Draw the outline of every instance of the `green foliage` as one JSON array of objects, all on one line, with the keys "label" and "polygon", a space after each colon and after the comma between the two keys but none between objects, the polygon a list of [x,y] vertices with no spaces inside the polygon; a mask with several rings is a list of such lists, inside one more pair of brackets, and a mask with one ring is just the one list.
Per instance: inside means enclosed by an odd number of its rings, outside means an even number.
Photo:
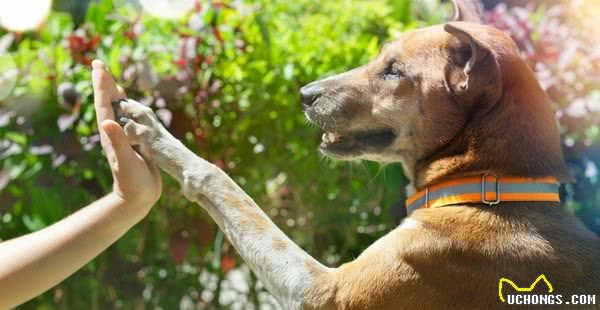
[{"label": "green foliage", "polygon": [[[339,163],[318,157],[319,131],[305,123],[297,90],[308,82],[361,65],[378,53],[380,45],[402,31],[447,20],[449,5],[431,1],[394,0],[384,1],[295,1],[273,0],[206,2],[180,20],[164,20],[142,14],[126,1],[101,0],[90,3],[84,22],[76,24],[68,14],[53,12],[39,31],[16,35],[0,30],[1,39],[11,41],[8,50],[19,70],[17,84],[10,97],[0,100],[0,238],[5,240],[46,227],[109,192],[112,178],[100,147],[94,115],[89,62],[98,57],[106,63],[130,97],[150,105],[173,134],[194,151],[223,168],[247,191],[281,228],[319,260],[333,266],[354,258],[367,246],[396,225],[398,202],[403,200],[405,180],[399,165],[380,166],[370,163]],[[249,292],[236,295],[237,307],[270,303],[223,236],[202,209],[184,199],[175,180],[165,177],[163,195],[148,217],[96,259],[55,288],[22,307],[39,309],[122,308],[158,307],[169,309],[190,303],[206,309],[233,306],[223,293],[229,270],[236,267],[246,280]],[[589,130],[597,140],[598,128]]]},{"label": "green foliage", "polygon": [[[403,199],[404,176],[397,165],[382,167],[371,163],[341,164],[318,158],[319,132],[305,123],[297,90],[306,83],[365,63],[377,53],[381,44],[393,34],[441,19],[444,15],[423,13],[424,21],[413,20],[411,1],[266,1],[219,3],[206,3],[183,19],[175,21],[163,20],[142,14],[132,7],[108,0],[90,3],[84,22],[76,25],[68,14],[53,12],[40,30],[13,37],[10,33],[0,32],[5,37],[14,39],[8,50],[19,70],[18,82],[10,97],[0,102],[0,111],[7,121],[0,125],[0,139],[8,151],[2,153],[1,172],[10,181],[0,191],[0,238],[7,239],[41,229],[109,192],[112,179],[99,145],[93,109],[89,64],[94,57],[104,61],[130,96],[152,106],[172,132],[196,152],[226,170],[292,238],[323,262],[333,266],[357,256],[365,247],[394,226],[396,219],[388,213],[390,206]],[[61,308],[65,309],[119,307],[132,308],[141,305],[175,308],[183,301],[206,307],[227,306],[231,301],[219,301],[220,283],[231,268],[239,265],[233,250],[201,208],[184,199],[174,181],[165,177],[165,189],[162,197],[149,216],[103,254],[57,287],[27,304],[25,308]],[[243,304],[270,303],[257,293],[265,289],[255,286],[256,280],[245,271],[250,292],[236,299]]]}]

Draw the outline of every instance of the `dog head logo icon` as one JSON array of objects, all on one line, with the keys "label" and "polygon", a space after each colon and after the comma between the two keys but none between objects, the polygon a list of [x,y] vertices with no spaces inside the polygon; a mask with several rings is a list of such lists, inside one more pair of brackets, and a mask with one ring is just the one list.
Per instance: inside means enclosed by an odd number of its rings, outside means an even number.
[{"label": "dog head logo icon", "polygon": [[506,302],[503,292],[503,288],[505,283],[510,285],[515,291],[520,292],[531,292],[535,289],[539,282],[545,283],[548,289],[548,293],[552,293],[554,290],[552,284],[549,282],[544,274],[542,274],[528,287],[520,287],[515,284],[512,280],[505,278],[501,278],[499,281],[499,297],[502,302]]}]

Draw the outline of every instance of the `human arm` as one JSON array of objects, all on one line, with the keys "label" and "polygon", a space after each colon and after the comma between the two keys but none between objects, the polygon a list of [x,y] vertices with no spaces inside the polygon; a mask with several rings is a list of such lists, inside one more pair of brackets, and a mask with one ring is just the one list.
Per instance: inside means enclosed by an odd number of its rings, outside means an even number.
[{"label": "human arm", "polygon": [[125,97],[124,93],[118,89],[102,62],[93,62],[93,72],[94,98],[102,144],[110,165],[114,179],[112,192],[68,217],[39,231],[0,243],[0,309],[16,306],[44,292],[60,282],[80,268],[108,247],[145,216],[159,197],[162,189],[159,172],[154,164],[143,159],[128,143],[121,127],[115,122],[111,104],[113,100]]}]

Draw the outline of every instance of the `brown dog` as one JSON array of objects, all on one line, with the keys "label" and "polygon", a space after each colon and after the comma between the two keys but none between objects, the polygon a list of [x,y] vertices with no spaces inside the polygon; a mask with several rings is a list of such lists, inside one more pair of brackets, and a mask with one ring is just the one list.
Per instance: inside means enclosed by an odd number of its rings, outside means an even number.
[{"label": "brown dog", "polygon": [[[562,157],[558,132],[548,98],[525,63],[519,58],[516,45],[508,36],[492,27],[466,22],[456,22],[410,32],[383,47],[379,56],[369,64],[344,74],[309,84],[302,91],[307,117],[326,131],[321,148],[322,152],[341,159],[368,159],[384,162],[401,162],[413,186],[420,190],[443,181],[477,175],[544,177],[553,176],[562,181],[571,181]],[[542,273],[554,284],[555,291],[565,294],[600,293],[600,241],[556,202],[507,202],[494,207],[484,207],[480,204],[417,210],[410,217],[410,229],[398,229],[385,238],[390,239],[376,251],[368,250],[355,262],[341,267],[337,276],[323,275],[323,283],[312,288],[315,304],[341,307],[340,300],[353,300],[342,304],[355,308],[393,308],[409,304],[418,308],[486,308],[498,303],[498,279],[505,277],[528,286]],[[384,247],[388,259],[379,258]]]},{"label": "brown dog", "polygon": [[[563,305],[572,300],[571,294],[598,294],[600,290],[600,240],[587,230],[554,199],[503,201],[496,205],[488,200],[499,198],[510,184],[496,183],[496,196],[488,197],[484,178],[481,201],[417,209],[398,227],[372,245],[355,260],[334,269],[322,266],[285,236],[250,198],[222,171],[189,151],[163,128],[149,109],[129,99],[117,105],[118,113],[129,118],[125,130],[131,141],[181,183],[185,196],[206,208],[247,263],[284,308],[333,309],[486,309],[504,306],[502,294],[517,294],[530,289],[535,293],[562,294]],[[397,40],[383,47],[379,56],[367,65],[337,76],[309,84],[301,90],[307,116],[326,131],[320,148],[326,154],[343,159],[366,159],[384,162],[401,162],[415,189],[424,190],[425,206],[429,206],[429,190],[449,180],[492,175],[502,180],[506,177],[535,178],[569,181],[570,177],[563,161],[557,129],[548,99],[529,68],[519,58],[515,44],[509,37],[494,28],[470,22],[454,22],[405,33]],[[473,19],[477,11],[457,11],[462,18]]]}]

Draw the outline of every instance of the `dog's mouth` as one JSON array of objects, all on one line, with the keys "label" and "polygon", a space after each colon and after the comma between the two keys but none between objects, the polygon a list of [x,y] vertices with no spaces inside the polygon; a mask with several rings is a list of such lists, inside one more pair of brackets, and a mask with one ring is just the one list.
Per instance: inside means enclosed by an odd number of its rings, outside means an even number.
[{"label": "dog's mouth", "polygon": [[335,155],[352,155],[358,153],[362,153],[367,151],[374,152],[382,150],[392,144],[396,136],[392,129],[385,128],[384,129],[361,131],[346,132],[330,131],[325,132],[322,137],[322,142],[319,147],[323,152]]}]

